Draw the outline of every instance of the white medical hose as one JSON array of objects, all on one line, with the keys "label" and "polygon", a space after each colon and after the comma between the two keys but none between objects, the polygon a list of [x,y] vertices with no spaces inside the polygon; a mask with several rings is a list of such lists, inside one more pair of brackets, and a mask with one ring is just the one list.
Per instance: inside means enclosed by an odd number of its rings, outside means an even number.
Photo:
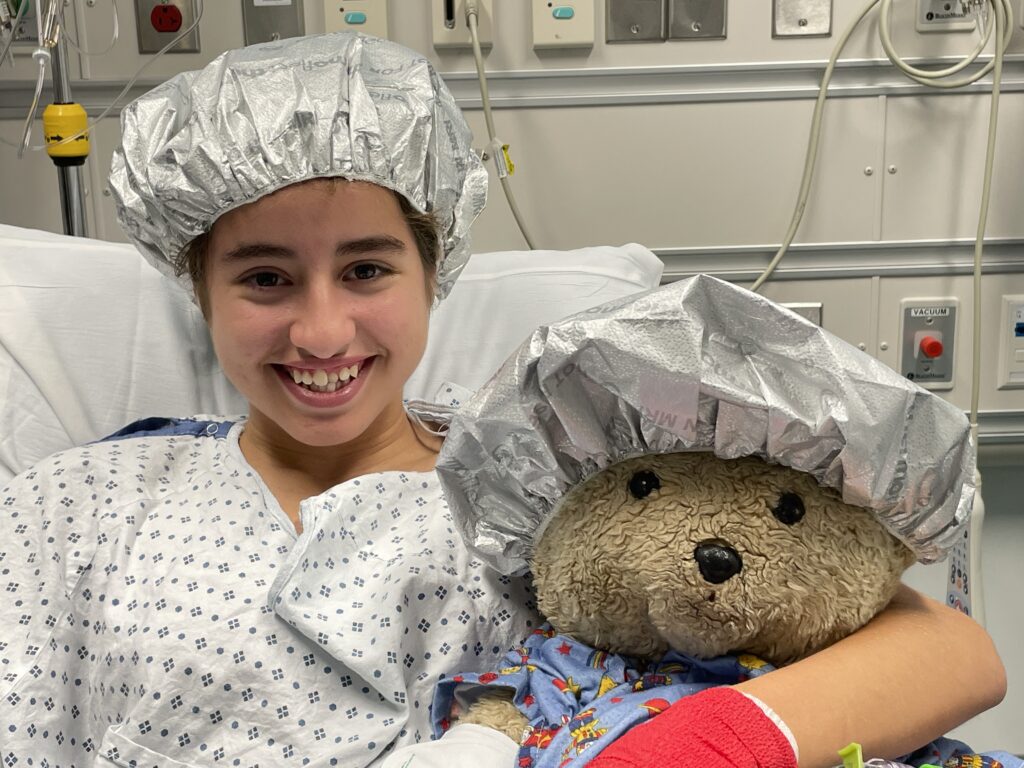
[{"label": "white medical hose", "polygon": [[788,251],[795,237],[805,211],[816,164],[821,135],[822,119],[829,84],[839,57],[856,28],[868,13],[878,4],[881,0],[870,0],[867,4],[841,35],[825,69],[814,110],[805,160],[805,164],[797,201],[789,227],[778,250],[769,265],[751,287],[754,292],[769,278]]},{"label": "white medical hose", "polygon": [[[981,368],[981,289],[983,245],[991,194],[1003,62],[1004,46],[997,44],[993,61],[993,81],[982,195],[974,252],[972,365],[970,419],[971,436],[975,447],[979,445],[978,413],[980,394]],[[981,561],[982,535],[985,511],[982,493],[982,481],[980,471],[975,471],[976,490],[969,531],[968,558],[968,577],[972,616],[980,625],[985,626],[985,610]],[[1004,3],[998,3],[994,6],[997,41],[1005,30],[1013,31],[1013,9]]]},{"label": "white medical hose", "polygon": [[[981,286],[983,249],[991,192],[996,142],[1002,71],[1005,45],[997,45],[992,63],[993,79],[982,193],[974,251],[974,284],[973,355],[970,421],[977,446],[977,420],[980,392],[981,360]],[[1007,42],[1012,31],[1013,15],[1007,0],[999,0],[993,3],[997,41],[1003,34]]]},{"label": "white medical hose", "polygon": [[[1007,25],[1000,31],[996,23],[984,24],[984,32],[977,47],[957,64],[949,68],[938,70],[925,70],[911,66],[897,53],[891,39],[890,20],[893,0],[881,0],[879,23],[879,33],[880,41],[891,62],[911,79],[925,86],[951,89],[968,85],[976,82],[993,70],[995,65],[995,57],[988,62],[977,72],[959,79],[946,79],[974,63],[992,37],[993,28],[996,28],[997,48],[1005,51],[1012,36],[1012,26]],[[1002,9],[1006,18],[1012,18],[1012,9],[1009,4],[1009,0],[985,0],[991,5],[998,21],[998,9]],[[980,32],[985,14],[975,14]]]},{"label": "white medical hose", "polygon": [[474,0],[467,0],[466,9],[466,19],[472,40],[473,50],[480,87],[481,98],[489,142],[489,148],[497,168],[499,180],[513,216],[529,248],[535,250],[536,246],[526,227],[509,182],[509,160],[506,154],[506,147],[496,137],[490,103],[482,52],[478,32],[478,8]]},{"label": "white medical hose", "polygon": [[[1004,55],[1013,33],[1013,12],[1009,0],[984,0],[992,8],[993,20],[987,24],[983,14],[976,14],[981,40],[978,46],[956,65],[940,70],[925,70],[911,66],[897,54],[892,43],[890,28],[892,0],[870,0],[840,39],[824,73],[814,114],[802,181],[792,221],[781,246],[768,266],[752,287],[755,292],[774,271],[792,243],[805,209],[817,156],[825,95],[838,57],[853,31],[875,5],[880,4],[880,41],[892,63],[912,80],[926,86],[950,89],[973,84],[990,72],[993,76],[982,192],[974,249],[973,282],[973,328],[971,394],[969,419],[972,443],[977,447],[979,438],[978,415],[981,375],[981,286],[984,240],[991,194]],[[985,513],[980,472],[976,470],[974,506],[969,525],[968,544],[964,563],[967,586],[963,591],[971,614],[979,624],[984,625],[985,614],[981,560],[982,532]],[[992,60],[972,74],[956,78],[952,77],[976,61],[995,31],[994,54]]]},{"label": "white medical hose", "polygon": [[[842,34],[829,60],[822,78],[811,126],[803,174],[791,222],[780,247],[764,271],[750,287],[755,292],[773,273],[791,246],[805,211],[818,155],[823,111],[829,85],[838,59],[855,29],[875,6],[881,4],[880,35],[882,45],[893,64],[910,78],[924,85],[940,88],[956,88],[976,82],[997,67],[995,57],[975,73],[958,79],[942,79],[959,72],[974,62],[995,30],[1001,72],[1002,56],[1012,36],[1012,9],[1008,0],[984,0],[995,10],[995,23],[986,25],[981,44],[956,65],[940,70],[925,70],[913,67],[899,56],[892,43],[889,24],[892,0],[870,0]],[[998,87],[992,92],[998,101]],[[979,14],[978,24],[980,31],[982,22]],[[1004,24],[1000,24],[1000,10]]]},{"label": "white medical hose", "polygon": [[[203,16],[204,8],[203,0],[196,0],[197,11],[195,20],[176,37],[159,50],[153,57],[139,68],[106,109],[101,112],[96,118],[89,122],[86,128],[49,145],[51,148],[72,142],[90,131],[113,111],[146,69],[162,56],[182,39],[193,31],[198,25]],[[46,144],[28,147],[33,151],[39,151],[48,149]],[[16,146],[10,142],[0,138],[0,143]]]}]

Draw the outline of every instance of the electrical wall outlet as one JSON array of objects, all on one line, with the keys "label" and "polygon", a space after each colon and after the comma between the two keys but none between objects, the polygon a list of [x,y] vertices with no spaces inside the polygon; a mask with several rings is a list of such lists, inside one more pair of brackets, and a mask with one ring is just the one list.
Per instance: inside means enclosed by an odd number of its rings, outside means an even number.
[{"label": "electrical wall outlet", "polygon": [[[136,23],[139,54],[154,54],[158,52],[194,23],[197,15],[195,0],[135,0]],[[195,53],[200,51],[199,27],[197,26],[170,49],[167,53]]]},{"label": "electrical wall outlet", "polygon": [[[436,49],[455,48],[472,48],[472,39],[466,17],[466,0],[432,0],[431,12],[433,44]],[[481,47],[491,47],[493,39],[493,0],[477,0],[478,12],[478,37]]]},{"label": "electrical wall outlet", "polygon": [[532,18],[533,44],[534,49],[573,48],[582,48],[593,47],[595,40],[595,15],[594,0],[532,0]]},{"label": "electrical wall outlet", "polygon": [[916,28],[921,33],[944,32],[973,31],[977,25],[974,16],[965,12],[960,0],[917,0]]},{"label": "electrical wall outlet", "polygon": [[387,0],[323,0],[324,25],[326,32],[353,31],[387,39],[389,33]]}]

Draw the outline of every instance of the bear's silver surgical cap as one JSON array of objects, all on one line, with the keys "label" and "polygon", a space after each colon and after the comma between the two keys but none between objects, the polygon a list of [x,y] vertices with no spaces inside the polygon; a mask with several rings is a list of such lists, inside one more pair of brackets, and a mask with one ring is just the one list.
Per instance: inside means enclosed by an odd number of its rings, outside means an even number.
[{"label": "bear's silver surgical cap", "polygon": [[638,455],[705,449],[726,460],[750,455],[812,474],[820,484],[838,490],[845,502],[874,510],[880,522],[927,563],[941,559],[962,533],[973,503],[975,454],[966,417],[959,409],[907,380],[883,364],[798,315],[752,292],[703,275],[587,311],[535,331],[489,382],[456,413],[436,466],[454,517],[466,542],[496,568],[509,574],[525,568],[535,542],[569,490],[607,466]]},{"label": "bear's silver surgical cap", "polygon": [[469,227],[486,203],[488,174],[471,149],[471,134],[447,87],[425,57],[389,41],[343,32],[259,44],[223,54],[201,70],[180,74],[131,103],[121,114],[122,144],[115,152],[109,181],[121,226],[147,258],[164,273],[173,274],[170,263],[192,239],[205,232],[224,213],[294,183],[317,178],[335,177],[372,182],[402,194],[417,210],[438,215],[443,256],[437,272],[438,296],[445,296],[469,257]]}]

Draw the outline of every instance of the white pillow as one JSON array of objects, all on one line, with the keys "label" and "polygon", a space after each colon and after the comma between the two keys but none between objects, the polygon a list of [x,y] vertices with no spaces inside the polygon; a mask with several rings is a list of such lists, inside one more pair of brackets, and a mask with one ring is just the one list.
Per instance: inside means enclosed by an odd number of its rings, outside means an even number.
[{"label": "white pillow", "polygon": [[[149,416],[245,413],[246,403],[221,374],[201,314],[181,288],[148,265],[131,245],[68,237],[0,224],[0,488],[13,476],[55,451],[103,437],[132,421]],[[567,252],[515,252],[474,255],[452,293],[433,316],[427,354],[405,391],[409,398],[432,399],[444,381],[471,389],[480,385],[535,326],[623,295],[657,286],[662,263],[641,245],[619,248],[593,248]]]},{"label": "white pillow", "polygon": [[538,325],[550,323],[569,315],[629,294],[658,287],[664,264],[647,248],[632,243],[619,247],[593,247],[569,251],[494,252],[473,255],[447,298],[433,312],[426,354],[407,384],[405,394],[410,399],[434,400],[441,385],[450,382],[473,391],[485,382]]}]

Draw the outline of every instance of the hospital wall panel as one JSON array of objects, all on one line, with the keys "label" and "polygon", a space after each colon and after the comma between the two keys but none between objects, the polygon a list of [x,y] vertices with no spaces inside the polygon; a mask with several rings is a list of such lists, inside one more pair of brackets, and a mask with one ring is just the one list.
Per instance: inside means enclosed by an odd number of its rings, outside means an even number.
[{"label": "hospital wall panel", "polygon": [[[560,107],[505,110],[496,114],[502,140],[510,143],[517,170],[510,183],[539,248],[571,248],[589,244],[637,241],[655,249],[722,245],[740,246],[778,242],[786,230],[796,198],[812,105],[809,101],[765,100],[619,106]],[[801,238],[814,242],[873,240],[880,179],[863,171],[874,164],[881,150],[879,104],[876,98],[840,100],[831,106],[835,127],[823,139],[820,169],[813,186]],[[475,248],[494,251],[520,240],[497,179],[492,176],[489,203],[474,234]],[[486,137],[482,115],[476,111],[468,113],[475,137]]]},{"label": "hospital wall panel", "polygon": [[[977,229],[990,115],[990,94],[955,93],[943,96],[888,97],[887,102],[885,165],[895,170],[885,175],[884,204],[881,235],[883,240],[973,239]],[[1021,204],[1024,199],[1024,145],[1019,137],[1024,121],[1024,93],[1010,92],[1000,98],[991,207],[986,229],[988,238],[1024,238],[1024,219],[1021,215]]]}]

